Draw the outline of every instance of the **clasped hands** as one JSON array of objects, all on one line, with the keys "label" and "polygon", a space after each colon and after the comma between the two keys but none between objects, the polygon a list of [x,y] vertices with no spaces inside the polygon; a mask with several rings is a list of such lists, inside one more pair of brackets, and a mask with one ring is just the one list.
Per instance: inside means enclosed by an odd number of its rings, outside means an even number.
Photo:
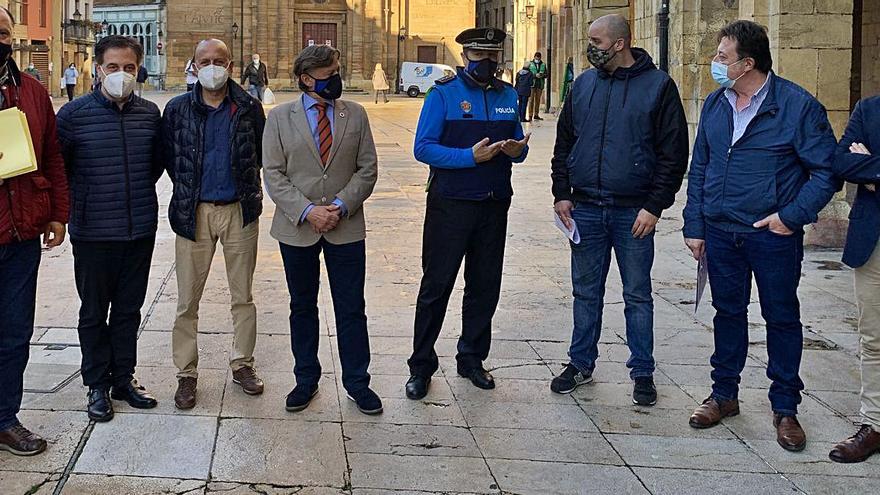
[{"label": "clasped hands", "polygon": [[509,158],[516,158],[521,156],[530,139],[531,133],[527,133],[522,140],[507,139],[490,144],[490,140],[487,136],[472,147],[474,161],[477,163],[482,163],[492,159],[501,152],[505,153]]},{"label": "clasped hands", "polygon": [[336,228],[341,220],[342,212],[339,206],[335,204],[325,206],[315,205],[308,213],[306,219],[311,225],[315,234],[324,234]]}]

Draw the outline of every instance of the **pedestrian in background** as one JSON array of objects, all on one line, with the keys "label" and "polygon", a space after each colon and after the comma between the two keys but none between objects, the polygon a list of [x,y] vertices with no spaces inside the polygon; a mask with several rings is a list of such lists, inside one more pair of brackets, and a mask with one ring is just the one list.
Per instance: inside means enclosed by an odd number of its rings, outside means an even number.
[{"label": "pedestrian in background", "polygon": [[530,69],[530,62],[526,61],[521,70],[517,72],[515,86],[518,98],[518,114],[521,122],[531,122],[527,115],[528,109],[528,105],[535,78]]},{"label": "pedestrian in background", "polygon": [[[37,165],[37,171],[0,181],[0,229],[0,448],[15,455],[26,456],[39,454],[47,448],[47,441],[21,424],[18,417],[23,397],[23,380],[34,330],[38,274],[41,256],[40,235],[48,249],[60,246],[64,241],[69,210],[68,186],[56,132],[56,118],[51,99],[45,88],[32,77],[22,75],[11,56],[15,22],[11,12],[0,6],[0,110],[17,108],[26,115]],[[57,285],[65,283],[54,273],[46,280]]]},{"label": "pedestrian in background", "polygon": [[726,25],[718,34],[718,49],[712,60],[712,77],[721,87],[707,97],[702,109],[690,167],[683,231],[686,244],[696,259],[706,256],[714,316],[714,352],[710,360],[712,385],[710,394],[689,418],[692,428],[708,428],[719,424],[723,418],[739,414],[738,391],[749,348],[748,308],[754,276],[766,329],[770,402],[777,443],[788,451],[800,451],[806,447],[806,435],[797,418],[804,383],[799,376],[803,347],[803,330],[797,291],[802,275],[804,226],[816,221],[820,212],[840,186],[832,176],[832,162],[837,144],[824,107],[809,92],[772,72],[772,57],[766,29],[751,21],[739,20]]},{"label": "pedestrian in background", "polygon": [[496,69],[503,55],[504,31],[492,27],[463,30],[455,39],[463,48],[462,58],[467,65],[455,74],[439,79],[428,93],[420,115],[414,146],[415,159],[430,166],[422,248],[422,277],[415,311],[413,352],[408,362],[411,375],[404,388],[410,400],[420,400],[428,394],[431,378],[440,366],[435,346],[441,331],[448,304],[463,260],[465,264],[465,286],[462,310],[462,330],[457,349],[457,373],[480,389],[495,388],[494,377],[483,367],[491,348],[492,322],[500,296],[508,216],[513,191],[511,183],[512,164],[524,161],[528,152],[528,136],[524,136],[517,114],[517,95],[512,86],[495,78]]},{"label": "pedestrian in background", "polygon": [[655,227],[664,210],[672,206],[687,168],[688,152],[688,129],[683,107],[676,84],[667,74],[657,68],[646,50],[632,47],[632,35],[628,22],[620,15],[607,15],[594,21],[589,28],[588,60],[595,67],[578,77],[559,117],[552,166],[552,189],[556,212],[568,228],[578,227],[580,243],[570,243],[573,293],[573,328],[568,365],[551,383],[551,391],[565,394],[590,381],[598,359],[606,282],[613,250],[622,281],[627,342],[631,354],[626,364],[633,384],[632,403],[648,407],[656,403],[657,394],[653,379],[654,312],[651,273],[653,267]]},{"label": "pedestrian in background", "polygon": [[249,63],[241,77],[241,83],[243,87],[247,83],[248,93],[262,103],[263,102],[265,89],[268,84],[268,69],[264,62],[261,61],[259,54],[252,54],[252,63]]},{"label": "pedestrian in background", "polygon": [[70,218],[70,236],[73,249],[75,282],[80,301],[78,333],[82,358],[81,375],[88,392],[87,417],[98,422],[110,421],[115,415],[111,399],[125,401],[133,408],[150,409],[158,403],[134,377],[137,358],[137,339],[141,321],[141,311],[146,295],[158,221],[158,203],[155,184],[164,170],[159,154],[160,111],[155,104],[133,95],[137,73],[144,56],[142,47],[134,38],[113,35],[102,38],[94,47],[100,85],[98,89],[61,108],[57,117],[58,133],[72,190],[72,214]]},{"label": "pedestrian in background", "polygon": [[188,61],[184,71],[185,75],[185,80],[187,88],[187,92],[191,92],[194,88],[199,79],[197,75],[198,70],[197,69],[194,57]]},{"label": "pedestrian in background", "polygon": [[149,75],[148,71],[144,65],[140,65],[137,72],[136,82],[137,86],[137,96],[143,98],[143,93],[144,85],[148,79]]},{"label": "pedestrian in background", "polygon": [[861,462],[880,451],[880,242],[880,197],[876,189],[880,176],[880,156],[873,152],[880,150],[880,97],[862,99],[854,109],[844,134],[839,143],[833,166],[835,175],[858,186],[850,217],[849,229],[842,261],[853,268],[859,320],[861,374],[860,411],[861,426],[855,435],[837,444],[828,455],[832,461],[846,463]]},{"label": "pedestrian in background", "polygon": [[574,73],[573,59],[570,56],[565,67],[564,76],[561,89],[560,96],[560,107],[563,106],[571,88],[571,86],[575,78]]},{"label": "pedestrian in background", "polygon": [[68,97],[68,101],[73,101],[75,94],[75,90],[79,76],[79,73],[75,66],[72,62],[64,72],[63,76],[63,80]]},{"label": "pedestrian in background", "polygon": [[545,85],[548,70],[546,65],[542,60],[542,53],[536,52],[533,59],[530,63],[529,67],[534,77],[530,99],[530,118],[533,120],[543,120],[540,116],[541,99]]},{"label": "pedestrian in background", "polygon": [[259,226],[263,195],[260,174],[262,159],[262,137],[265,120],[262,105],[230,78],[233,66],[229,49],[223,41],[210,39],[199,43],[195,51],[194,64],[198,79],[193,91],[177,96],[166,105],[162,122],[162,146],[165,151],[164,162],[174,187],[169,209],[169,221],[175,234],[175,262],[178,287],[178,306],[172,333],[172,351],[179,381],[174,403],[178,409],[191,409],[196,405],[199,361],[198,334],[199,307],[218,241],[222,244],[229,290],[234,335],[229,360],[233,382],[249,395],[261,395],[265,387],[254,369],[254,350],[257,333],[256,309],[253,299],[253,280],[257,257]]},{"label": "pedestrian in background", "polygon": [[388,92],[390,88],[386,75],[382,67],[381,63],[377,63],[372,77],[372,83],[375,95],[375,99],[374,104],[378,104],[378,98],[380,91],[382,94],[384,99],[384,103],[388,103]]},{"label": "pedestrian in background", "polygon": [[290,298],[290,327],[296,385],[286,398],[286,410],[293,412],[304,410],[318,392],[321,370],[318,352],[321,333],[319,318],[320,257],[323,253],[333,303],[338,353],[342,368],[342,384],[348,397],[363,414],[374,415],[383,411],[381,399],[370,387],[371,378],[367,370],[371,361],[364,293],[366,270],[366,231],[363,208],[377,181],[377,156],[367,114],[361,105],[341,99],[342,87],[338,50],[326,45],[314,45],[304,49],[294,61],[294,74],[303,93],[301,97],[270,112],[263,140],[266,188],[276,207],[271,233],[279,242]]},{"label": "pedestrian in background", "polygon": [[41,81],[41,75],[39,71],[35,67],[34,63],[30,61],[27,68],[24,72],[33,77],[39,81]]}]

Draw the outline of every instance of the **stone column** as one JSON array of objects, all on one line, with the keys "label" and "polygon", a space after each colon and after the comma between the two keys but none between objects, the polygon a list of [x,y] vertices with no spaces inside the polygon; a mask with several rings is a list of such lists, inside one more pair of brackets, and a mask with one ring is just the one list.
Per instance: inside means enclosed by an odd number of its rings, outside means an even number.
[{"label": "stone column", "polygon": [[[841,136],[848,120],[850,108],[850,85],[852,64],[853,20],[853,0],[773,0],[755,3],[766,3],[768,7],[769,34],[774,56],[774,66],[779,75],[795,82],[817,97],[826,108],[836,136]],[[807,227],[806,244],[824,247],[841,247],[845,240],[849,209],[845,192],[840,192],[820,214],[818,223]]]}]

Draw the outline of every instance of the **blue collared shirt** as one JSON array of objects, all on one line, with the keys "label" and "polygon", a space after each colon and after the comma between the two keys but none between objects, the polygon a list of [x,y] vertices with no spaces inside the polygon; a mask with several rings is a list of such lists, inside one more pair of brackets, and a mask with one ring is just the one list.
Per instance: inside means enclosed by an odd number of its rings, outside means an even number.
[{"label": "blue collared shirt", "polygon": [[[318,124],[319,112],[317,105],[321,103],[306,93],[302,93],[302,101],[306,114],[307,120],[315,142],[316,148],[320,149],[320,137],[318,131]],[[334,101],[326,101],[327,105],[326,114],[330,122],[331,135],[335,136],[335,105]],[[331,203],[340,208],[343,217],[347,215],[347,208],[341,199],[337,198]],[[304,223],[310,211],[314,208],[315,204],[310,204],[304,211],[300,219],[300,223]]]},{"label": "blue collared shirt", "polygon": [[733,111],[733,133],[731,145],[735,144],[744,134],[749,124],[757,114],[769,91],[769,84],[770,77],[768,76],[764,83],[758,91],[752,96],[748,105],[741,110],[737,110],[737,94],[733,89],[729,88],[725,90],[725,96],[732,107]]},{"label": "blue collared shirt", "polygon": [[232,123],[233,117],[231,100],[228,95],[217,109],[207,106],[208,113],[204,129],[202,173],[200,195],[200,199],[204,201],[234,201],[237,197],[236,186],[232,175],[231,156]]}]

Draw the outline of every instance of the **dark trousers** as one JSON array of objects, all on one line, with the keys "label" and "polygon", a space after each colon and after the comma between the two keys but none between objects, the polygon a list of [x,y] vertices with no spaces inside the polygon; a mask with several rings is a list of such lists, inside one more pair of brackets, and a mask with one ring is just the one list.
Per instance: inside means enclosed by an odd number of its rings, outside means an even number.
[{"label": "dark trousers", "polygon": [[37,277],[41,254],[41,250],[39,240],[26,241],[0,245],[0,432],[18,424],[17,415],[19,411],[23,395],[23,377],[29,357],[29,344],[33,335],[36,298]]},{"label": "dark trousers", "polygon": [[66,90],[69,102],[70,101],[74,100],[75,85],[67,84],[66,86]]},{"label": "dark trousers", "polygon": [[529,95],[518,95],[518,105],[519,117],[521,121],[527,120],[528,116],[527,114],[528,110]]},{"label": "dark trousers", "polygon": [[448,199],[429,193],[423,235],[422,262],[423,272],[415,316],[413,353],[408,362],[412,375],[431,376],[438,369],[439,363],[434,347],[440,333],[453,287],[463,259],[465,263],[465,287],[462,311],[462,333],[458,344],[457,363],[460,370],[466,371],[482,365],[490,350],[492,321],[500,294],[508,212],[511,199],[503,200],[469,201]]},{"label": "dark trousers", "polygon": [[280,247],[290,296],[290,310],[291,345],[295,361],[294,371],[298,385],[317,385],[321,375],[321,365],[318,359],[319,337],[319,325],[318,298],[320,278],[319,255],[323,252],[329,281],[336,323],[336,337],[341,364],[343,385],[351,394],[369,386],[370,380],[368,369],[370,362],[370,352],[364,294],[366,264],[365,241],[339,245],[332,244],[322,238],[317,244],[307,247],[296,247],[281,243]]},{"label": "dark trousers", "polygon": [[768,394],[774,412],[784,414],[796,414],[804,385],[798,374],[802,355],[803,335],[797,292],[800,279],[803,256],[803,232],[789,236],[780,236],[767,231],[741,234],[731,233],[708,226],[706,234],[708,270],[713,306],[717,312],[714,318],[714,334],[715,350],[711,358],[713,386],[712,395],[718,399],[729,400],[737,397],[741,374],[747,357],[749,341],[747,312],[751,291],[753,274],[757,285],[762,316],[766,322],[768,363],[767,376],[772,382]]},{"label": "dark trousers", "polygon": [[122,386],[131,381],[135,370],[137,355],[137,335],[141,320],[141,311],[146,295],[155,237],[151,236],[143,239],[118,242],[98,242],[72,241],[76,284],[81,303],[78,328],[82,357],[81,371],[84,385],[88,387],[106,389],[112,386]]}]

